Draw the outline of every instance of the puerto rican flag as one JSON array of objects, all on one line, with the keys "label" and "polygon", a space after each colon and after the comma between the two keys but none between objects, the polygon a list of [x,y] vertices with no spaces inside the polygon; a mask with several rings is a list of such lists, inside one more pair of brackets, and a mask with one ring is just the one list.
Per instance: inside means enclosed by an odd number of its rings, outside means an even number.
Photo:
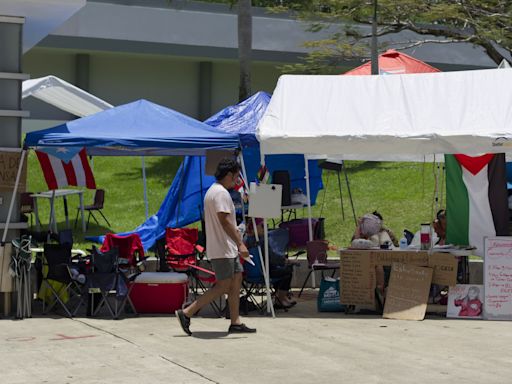
[{"label": "puerto rican flag", "polygon": [[85,187],[89,189],[96,189],[94,176],[89,164],[85,148],[56,147],[58,148],[46,148],[39,150],[35,150],[49,189],[52,190],[63,188],[69,186],[77,186]]}]

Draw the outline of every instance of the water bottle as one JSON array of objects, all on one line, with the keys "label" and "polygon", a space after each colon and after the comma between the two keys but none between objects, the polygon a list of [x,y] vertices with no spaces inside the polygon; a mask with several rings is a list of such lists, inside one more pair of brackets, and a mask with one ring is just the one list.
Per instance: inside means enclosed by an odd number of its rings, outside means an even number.
[{"label": "water bottle", "polygon": [[408,247],[408,243],[406,238],[404,237],[402,237],[399,242],[399,245],[400,249],[407,249]]}]

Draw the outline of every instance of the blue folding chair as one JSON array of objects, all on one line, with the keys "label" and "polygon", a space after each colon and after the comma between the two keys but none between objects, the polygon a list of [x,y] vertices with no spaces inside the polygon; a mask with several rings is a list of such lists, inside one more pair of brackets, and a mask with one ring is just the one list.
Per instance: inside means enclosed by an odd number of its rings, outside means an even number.
[{"label": "blue folding chair", "polygon": [[[246,291],[245,300],[251,301],[262,313],[266,307],[262,305],[264,296],[266,296],[266,289],[263,271],[264,267],[261,262],[257,245],[249,248],[249,252],[253,257],[254,266],[249,263],[244,263],[244,287]],[[269,259],[271,266],[283,261],[288,257],[287,252],[289,237],[288,229],[279,228],[268,232],[269,250]],[[271,295],[275,293],[273,287],[280,281],[281,277],[271,278],[270,278],[271,291]],[[256,298],[257,295],[261,296],[260,303]],[[263,241],[260,242],[263,252]],[[255,243],[254,238],[252,243]]]}]

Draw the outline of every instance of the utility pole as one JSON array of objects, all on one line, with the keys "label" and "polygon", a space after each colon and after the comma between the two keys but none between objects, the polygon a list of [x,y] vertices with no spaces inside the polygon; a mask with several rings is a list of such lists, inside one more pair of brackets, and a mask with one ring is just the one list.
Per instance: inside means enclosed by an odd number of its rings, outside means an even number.
[{"label": "utility pole", "polygon": [[378,50],[377,27],[377,14],[378,0],[373,0],[373,10],[372,27],[371,50],[371,75],[379,75]]}]

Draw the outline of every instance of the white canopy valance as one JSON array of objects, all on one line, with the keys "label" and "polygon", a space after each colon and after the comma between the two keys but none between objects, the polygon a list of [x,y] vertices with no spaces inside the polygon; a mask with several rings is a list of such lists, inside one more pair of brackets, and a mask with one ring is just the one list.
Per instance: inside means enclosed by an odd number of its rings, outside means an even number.
[{"label": "white canopy valance", "polygon": [[267,110],[257,129],[262,154],[304,153],[310,155],[343,155],[344,159],[391,160],[418,160],[431,154],[458,153],[471,154],[508,152],[512,150],[512,70],[491,69],[487,70],[384,76],[329,76],[285,75],[280,78]]}]

